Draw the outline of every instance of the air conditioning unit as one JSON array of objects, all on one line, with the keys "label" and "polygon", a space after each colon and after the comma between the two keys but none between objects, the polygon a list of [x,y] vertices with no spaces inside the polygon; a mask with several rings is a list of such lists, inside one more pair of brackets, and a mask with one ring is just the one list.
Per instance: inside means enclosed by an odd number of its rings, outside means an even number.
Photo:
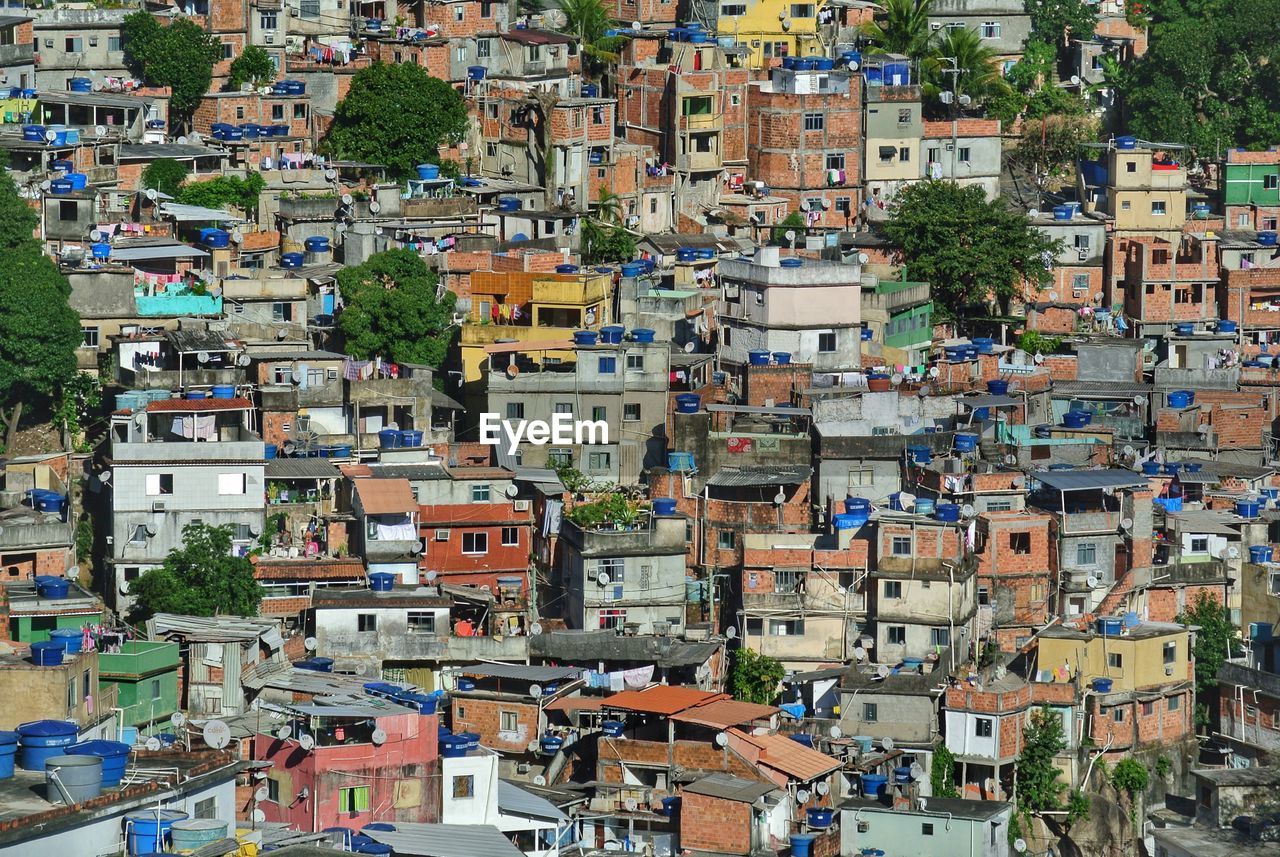
[{"label": "air conditioning unit", "polygon": [[264,35],[264,40],[265,44],[269,45],[273,45],[275,42],[275,37],[273,33],[268,33]]},{"label": "air conditioning unit", "polygon": [[524,500],[515,500],[513,503],[513,509],[517,512],[528,512],[531,508],[531,501],[526,499]]},{"label": "air conditioning unit", "polygon": [[1089,251],[1086,249],[1078,249],[1078,260],[1083,262],[1087,260],[1089,256]]},{"label": "air conditioning unit", "polygon": [[162,512],[166,511],[166,505],[164,501],[154,501],[152,504],[152,512]]},{"label": "air conditioning unit", "polygon": [[434,533],[434,541],[448,541],[450,531],[447,529],[436,529]]}]

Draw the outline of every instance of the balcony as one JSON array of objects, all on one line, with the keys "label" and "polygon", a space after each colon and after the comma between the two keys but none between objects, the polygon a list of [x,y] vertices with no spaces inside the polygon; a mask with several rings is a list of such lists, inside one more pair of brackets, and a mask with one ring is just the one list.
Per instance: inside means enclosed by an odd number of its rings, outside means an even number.
[{"label": "balcony", "polygon": [[178,643],[137,641],[125,642],[120,653],[99,653],[99,674],[101,679],[122,680],[138,679],[155,673],[177,669],[180,660]]},{"label": "balcony", "polygon": [[583,277],[573,280],[535,280],[532,285],[532,302],[536,304],[554,304],[580,306],[588,306],[606,299],[609,293],[610,281],[606,275],[594,277]]},{"label": "balcony", "polygon": [[138,316],[143,318],[165,316],[180,317],[203,316],[222,316],[222,296],[206,295],[173,292],[147,295],[135,292],[135,305]]},{"label": "balcony", "polygon": [[681,115],[679,124],[680,130],[694,132],[715,132],[721,130],[722,126],[720,117],[712,112],[704,114]]},{"label": "balcony", "polygon": [[0,65],[7,67],[17,65],[31,64],[33,60],[33,49],[31,44],[0,45]]},{"label": "balcony", "polygon": [[719,151],[714,150],[707,152],[691,152],[685,156],[685,166],[692,171],[717,171],[721,169],[723,164]]}]

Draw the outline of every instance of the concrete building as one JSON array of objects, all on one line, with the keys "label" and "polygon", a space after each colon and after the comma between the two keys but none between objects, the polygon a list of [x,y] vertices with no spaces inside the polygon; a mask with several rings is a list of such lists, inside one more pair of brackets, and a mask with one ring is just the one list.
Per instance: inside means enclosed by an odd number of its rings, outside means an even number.
[{"label": "concrete building", "polygon": [[[41,91],[67,92],[71,78],[92,77],[127,79],[131,76],[125,64],[120,25],[132,9],[76,8],[60,6],[32,10],[35,52],[40,59],[31,85]],[[9,85],[20,85],[15,80]]]},{"label": "concrete building", "polygon": [[914,74],[905,57],[886,55],[882,58],[867,59],[864,66],[864,161],[862,173],[865,190],[862,213],[867,221],[877,221],[885,218],[884,208],[902,186],[921,179],[921,142],[924,134],[923,107],[919,85],[910,82]]},{"label": "concrete building", "polygon": [[1014,804],[1006,802],[930,798],[918,800],[915,806],[903,809],[862,801],[850,801],[842,806],[840,814],[841,854],[855,854],[867,847],[884,850],[886,857],[1009,857],[1011,848],[1007,832],[1014,813]]},{"label": "concrete building", "polygon": [[1021,0],[935,0],[929,8],[929,27],[934,33],[953,28],[966,28],[977,34],[982,40],[984,47],[989,47],[1008,65],[1020,58],[1031,31],[1031,18]]},{"label": "concrete building", "polygon": [[[21,15],[7,15],[0,18],[0,84],[23,89],[33,89],[38,88],[35,74],[33,44],[33,24],[31,18]],[[21,104],[5,99],[5,109],[8,113],[13,106],[26,106],[30,99],[20,99]]]},{"label": "concrete building", "polygon": [[1001,124],[999,120],[967,117],[949,121],[927,121],[923,122],[921,168],[920,178],[951,179],[963,186],[980,186],[990,201],[1000,197],[1000,180],[1002,169],[1002,149]]},{"label": "concrete building", "polygon": [[1227,229],[1262,231],[1275,231],[1280,217],[1280,149],[1272,148],[1263,152],[1228,149],[1222,163],[1222,198],[1224,221]]}]

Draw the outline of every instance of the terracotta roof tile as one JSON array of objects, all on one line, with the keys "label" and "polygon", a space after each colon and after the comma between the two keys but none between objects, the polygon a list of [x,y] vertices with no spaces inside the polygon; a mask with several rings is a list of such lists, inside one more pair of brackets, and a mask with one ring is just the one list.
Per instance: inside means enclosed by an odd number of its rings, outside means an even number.
[{"label": "terracotta roof tile", "polygon": [[255,566],[255,578],[260,579],[331,579],[360,578],[365,575],[365,568],[360,560],[340,559],[327,560],[323,559],[302,560],[274,559],[259,559]]},{"label": "terracotta roof tile", "polygon": [[745,702],[734,699],[718,699],[705,704],[671,715],[670,720],[696,724],[723,729],[733,726],[748,724],[758,720],[767,720],[779,713],[780,709],[774,706]]},{"label": "terracotta roof tile", "polygon": [[731,699],[727,694],[709,692],[687,687],[677,686],[658,685],[639,691],[623,691],[607,698],[606,707],[631,711],[669,716],[713,701]]},{"label": "terracotta roof tile", "polygon": [[417,510],[417,504],[408,479],[384,479],[363,477],[353,480],[353,485],[365,514],[376,515],[413,512]]},{"label": "terracotta roof tile", "polygon": [[821,777],[841,767],[841,762],[816,750],[807,747],[781,734],[767,734],[759,735],[749,734],[737,729],[729,729],[730,746],[755,764],[779,772],[796,781],[809,782]]},{"label": "terracotta roof tile", "polygon": [[146,407],[147,412],[192,412],[230,410],[245,410],[252,409],[253,405],[250,401],[244,398],[237,397],[229,399],[164,399],[148,403]]}]

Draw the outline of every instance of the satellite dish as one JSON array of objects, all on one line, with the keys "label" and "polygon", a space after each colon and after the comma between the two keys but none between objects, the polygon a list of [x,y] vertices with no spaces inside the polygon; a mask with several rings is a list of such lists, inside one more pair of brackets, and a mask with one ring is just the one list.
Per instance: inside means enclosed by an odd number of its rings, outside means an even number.
[{"label": "satellite dish", "polygon": [[786,500],[786,496],[784,491],[781,490],[774,496],[773,501],[775,505],[783,505]]},{"label": "satellite dish", "polygon": [[638,31],[643,29],[642,22],[638,21],[633,21],[630,26],[630,29]]},{"label": "satellite dish", "polygon": [[1074,86],[1079,86],[1081,83],[1081,78],[1077,75],[1073,74],[1070,79],[1071,84]]},{"label": "satellite dish", "polygon": [[972,518],[976,513],[975,507],[970,504],[964,504],[961,508],[961,515],[966,518]]},{"label": "satellite dish", "polygon": [[308,651],[314,652],[317,648],[318,642],[315,637],[306,637],[304,640],[304,648]]},{"label": "satellite dish", "polygon": [[882,749],[886,752],[891,752],[894,748],[894,742],[891,737],[885,736],[880,742]]},{"label": "satellite dish", "polygon": [[1028,211],[1028,217],[1034,219],[1040,215],[1040,210],[1033,208]]},{"label": "satellite dish", "polygon": [[912,779],[918,781],[923,779],[925,775],[925,771],[922,765],[917,762],[913,762],[910,769]]},{"label": "satellite dish", "polygon": [[40,187],[42,190],[46,191],[50,190],[51,186],[51,180],[45,180],[41,182]]},{"label": "satellite dish", "polygon": [[376,201],[370,201],[369,206],[369,211],[372,213],[378,213],[381,209],[381,205]]},{"label": "satellite dish", "polygon": [[829,785],[825,782],[820,782],[815,785],[815,790],[819,796],[824,796],[828,794],[830,790]]},{"label": "satellite dish", "polygon": [[96,92],[100,92],[103,87],[102,81],[98,80],[94,80],[91,84],[91,91]]},{"label": "satellite dish", "polygon": [[145,748],[150,751],[159,751],[162,745],[159,738],[152,736],[147,739],[145,743]]},{"label": "satellite dish", "polygon": [[1021,838],[1016,838],[1013,844],[1013,847],[1015,851],[1021,854],[1026,852],[1028,846],[1025,840]]},{"label": "satellite dish", "polygon": [[183,712],[177,711],[170,717],[170,724],[176,729],[181,729],[187,721],[186,716]]},{"label": "satellite dish", "polygon": [[637,800],[633,797],[629,797],[624,800],[624,806],[627,811],[634,812],[638,809],[639,805]]},{"label": "satellite dish", "polygon": [[1052,301],[1057,301],[1058,297],[1058,293],[1052,289],[1048,295],[1049,299]]},{"label": "satellite dish", "polygon": [[352,204],[353,198],[350,194],[344,193],[341,197],[342,204],[348,206]]},{"label": "satellite dish", "polygon": [[533,683],[529,689],[529,694],[532,698],[537,699],[542,698],[544,691],[540,684]]},{"label": "satellite dish", "polygon": [[102,234],[99,230],[95,229],[90,231],[90,240],[96,242],[102,240]]},{"label": "satellite dish", "polygon": [[289,334],[288,329],[281,328],[276,331],[276,338],[280,340],[286,339]]},{"label": "satellite dish", "polygon": [[1042,364],[1045,358],[1042,353],[1037,352],[1034,356],[1033,359],[1036,364]]},{"label": "satellite dish", "polygon": [[540,623],[535,622],[529,627],[530,634],[536,636],[542,633],[543,629]]},{"label": "satellite dish", "polygon": [[1010,454],[1005,456],[1005,463],[1011,466],[1016,465],[1018,461],[1016,454]]},{"label": "satellite dish", "polygon": [[876,668],[876,677],[880,679],[886,678],[890,673],[889,666],[881,665]]},{"label": "satellite dish", "polygon": [[867,264],[870,258],[868,254],[864,253],[859,253],[857,258],[860,264]]},{"label": "satellite dish", "polygon": [[937,378],[941,372],[937,366],[933,366],[929,368],[928,373],[929,377],[933,378]]},{"label": "satellite dish", "polygon": [[189,142],[188,137],[184,136],[179,136],[176,142],[179,144],[185,144]]},{"label": "satellite dish", "polygon": [[1122,450],[1122,455],[1127,456],[1125,457],[1136,455],[1136,450],[1130,445],[1125,445]]},{"label": "satellite dish", "polygon": [[95,128],[95,134],[98,136],[105,136],[107,133],[107,127],[102,125],[96,125]]},{"label": "satellite dish", "polygon": [[292,729],[289,724],[285,724],[278,729],[276,733],[277,737],[283,740],[289,739],[292,735]]},{"label": "satellite dish", "polygon": [[1099,585],[1100,579],[1095,575],[1091,574],[1086,577],[1086,585],[1090,588],[1095,588]]},{"label": "satellite dish", "polygon": [[336,170],[331,168],[329,168],[324,171],[324,177],[329,180],[336,179],[338,174]]},{"label": "satellite dish", "polygon": [[796,796],[797,802],[802,804],[808,802],[811,796],[807,789],[801,789],[797,791]]},{"label": "satellite dish", "polygon": [[782,28],[784,31],[789,31],[792,25],[791,19],[784,19],[781,23]]},{"label": "satellite dish", "polygon": [[848,68],[852,71],[857,71],[860,67],[857,60],[850,60],[848,64]]},{"label": "satellite dish", "polygon": [[916,500],[915,496],[906,492],[899,492],[899,503],[905,508],[910,507],[914,507]]},{"label": "satellite dish", "polygon": [[688,341],[683,347],[683,352],[691,354],[696,350],[696,344],[692,341]]},{"label": "satellite dish", "polygon": [[1134,522],[1132,518],[1126,517],[1120,521],[1120,525],[1122,529],[1129,530],[1134,526]]},{"label": "satellite dish", "polygon": [[866,659],[867,653],[865,649],[860,646],[854,648],[854,656],[856,661],[860,662]]},{"label": "satellite dish", "polygon": [[243,242],[244,236],[242,232],[238,229],[231,231],[229,238],[231,242],[235,244],[239,244]]},{"label": "satellite dish", "polygon": [[932,389],[927,385],[922,385],[917,392],[917,396],[920,398],[925,398],[929,397],[932,393]]},{"label": "satellite dish", "polygon": [[145,195],[147,199],[153,201],[158,198],[158,191],[154,188],[149,188],[145,190]]},{"label": "satellite dish", "polygon": [[727,639],[732,639],[736,638],[737,634],[737,629],[733,626],[729,626],[725,631],[725,635]]},{"label": "satellite dish", "polygon": [[300,384],[305,377],[301,369],[301,368],[296,367],[292,370],[291,377],[292,381],[296,384]]},{"label": "satellite dish", "polygon": [[109,470],[101,472],[98,477],[100,482],[106,484],[110,482],[112,477],[112,472]]},{"label": "satellite dish", "polygon": [[199,363],[208,363],[210,360],[210,355],[204,351],[199,351],[196,356]]},{"label": "satellite dish", "polygon": [[309,734],[302,734],[299,738],[299,744],[304,751],[311,751],[315,746],[315,740],[313,736]]},{"label": "satellite dish", "polygon": [[51,143],[55,142],[57,138],[57,132],[53,130],[50,130],[45,133],[45,137],[48,142]]},{"label": "satellite dish", "polygon": [[546,781],[545,776],[540,774],[534,776],[533,780],[533,784],[537,786],[546,786]]},{"label": "satellite dish", "polygon": [[429,570],[426,574],[426,580],[429,582],[436,580],[438,576],[438,572],[435,570]]},{"label": "satellite dish", "polygon": [[611,577],[606,571],[599,571],[596,576],[596,582],[601,586],[608,586],[611,582]]},{"label": "satellite dish", "polygon": [[[794,230],[787,230],[784,235],[787,241],[794,241],[796,238],[796,234]],[[801,207],[805,206],[805,203],[801,202]]]},{"label": "satellite dish", "polygon": [[897,386],[901,384],[903,380],[903,375],[900,373],[893,373],[890,378],[892,385]]},{"label": "satellite dish", "polygon": [[266,821],[266,817],[265,813],[262,809],[256,808],[251,813],[252,821],[256,824],[261,824]]},{"label": "satellite dish", "polygon": [[1239,557],[1239,550],[1236,546],[1232,545],[1227,548],[1226,552],[1229,559],[1235,559]]},{"label": "satellite dish", "polygon": [[809,204],[807,200],[801,200],[798,205],[800,211],[809,211]]},{"label": "satellite dish", "polygon": [[831,200],[827,198],[823,198],[821,201],[821,205],[824,210],[827,210],[831,208]]},{"label": "satellite dish", "polygon": [[726,732],[718,732],[714,738],[714,743],[721,748],[727,746],[728,740]]},{"label": "satellite dish", "polygon": [[380,728],[375,728],[370,736],[372,743],[376,746],[380,746],[386,742],[387,738],[385,731]]},{"label": "satellite dish", "polygon": [[254,792],[254,800],[259,802],[267,800],[269,797],[269,789],[265,786],[261,786]]}]

